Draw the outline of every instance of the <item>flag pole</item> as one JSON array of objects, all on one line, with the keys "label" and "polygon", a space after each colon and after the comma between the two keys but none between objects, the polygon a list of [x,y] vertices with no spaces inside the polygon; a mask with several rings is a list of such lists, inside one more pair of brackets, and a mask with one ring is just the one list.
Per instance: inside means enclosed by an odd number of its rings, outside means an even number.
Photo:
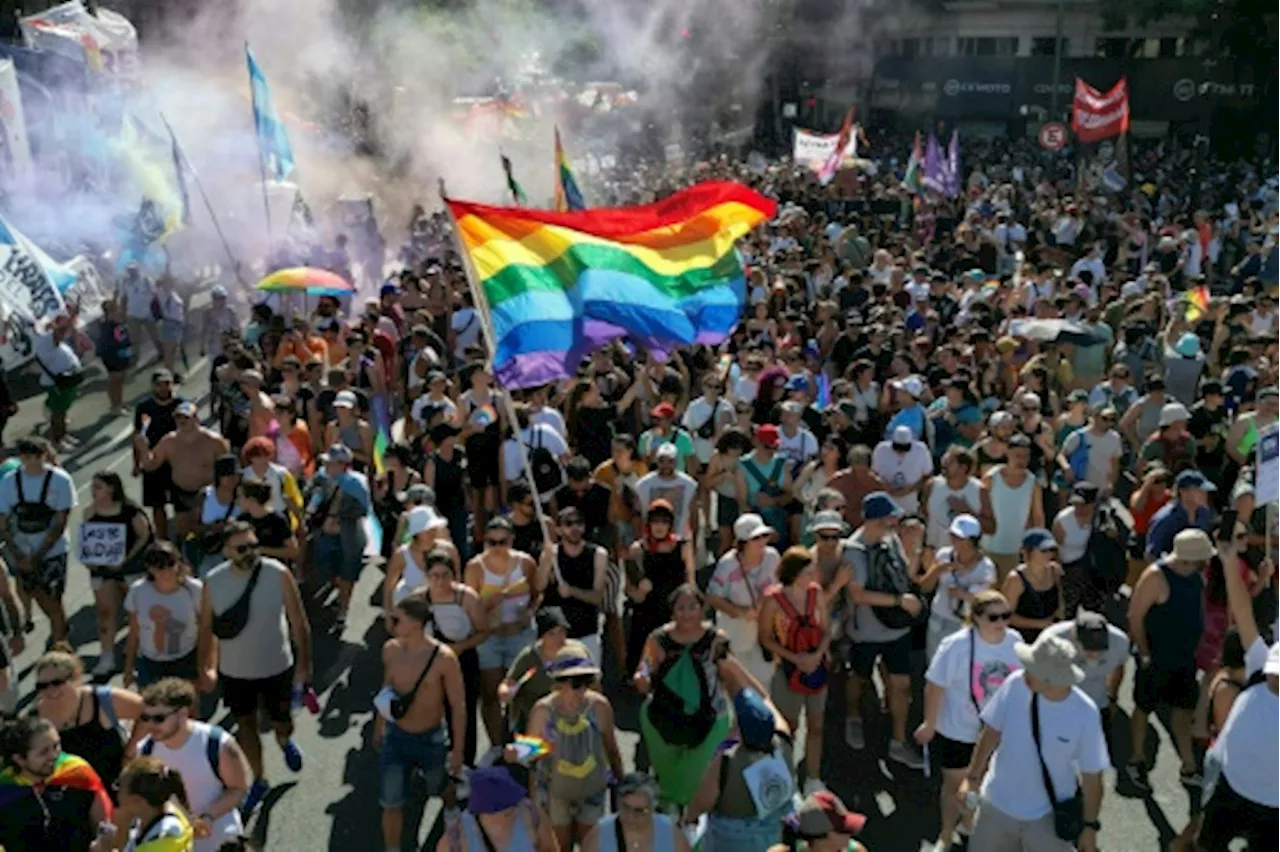
[{"label": "flag pole", "polygon": [[[439,193],[450,222],[456,249],[462,260],[468,287],[476,307],[491,369],[496,355],[496,340],[492,327],[490,310],[486,294],[480,284],[470,256],[463,243],[453,211],[449,204],[444,179],[440,178],[438,182]],[[522,463],[528,478],[528,483],[534,497],[535,514],[545,537],[550,529],[549,520],[544,510],[541,497],[534,477],[529,450],[519,436],[517,415],[510,393],[504,388],[499,395],[508,421],[513,431],[513,437],[520,453]]]},{"label": "flag pole", "polygon": [[[222,229],[213,206],[206,192],[202,181],[197,171],[187,155],[183,147],[179,142],[177,149],[182,161],[190,173],[207,211],[210,216],[215,231],[231,263],[237,281],[246,291],[249,287],[242,275],[240,265]],[[160,117],[173,140],[177,142],[176,134],[164,114],[160,112]]]}]

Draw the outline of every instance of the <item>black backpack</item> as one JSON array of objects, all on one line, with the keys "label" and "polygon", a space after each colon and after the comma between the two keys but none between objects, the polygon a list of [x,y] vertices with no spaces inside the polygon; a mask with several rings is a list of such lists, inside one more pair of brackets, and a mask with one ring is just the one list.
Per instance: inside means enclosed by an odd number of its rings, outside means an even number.
[{"label": "black backpack", "polygon": [[[689,747],[703,743],[714,726],[717,716],[711,697],[703,660],[710,651],[717,636],[715,629],[708,629],[702,638],[687,648],[671,639],[665,631],[656,636],[665,658],[652,679],[653,691],[649,707],[650,722],[666,743],[673,745]],[[684,653],[688,653],[694,666],[698,682],[700,696],[698,705],[691,715],[687,712],[684,699],[665,684],[665,678]]]},{"label": "black backpack", "polygon": [[[867,577],[864,587],[867,591],[880,592],[895,595],[902,595],[910,592],[908,581],[905,571],[900,571],[895,564],[889,543],[883,541],[872,545],[863,545],[862,551],[865,555],[867,570]],[[899,606],[871,606],[876,619],[887,628],[893,629],[910,627],[916,618]]]},{"label": "black backpack", "polygon": [[529,461],[532,471],[534,488],[542,495],[550,495],[564,483],[564,473],[559,461],[551,451],[542,444],[541,429],[535,424],[531,428],[533,442],[530,448]]}]

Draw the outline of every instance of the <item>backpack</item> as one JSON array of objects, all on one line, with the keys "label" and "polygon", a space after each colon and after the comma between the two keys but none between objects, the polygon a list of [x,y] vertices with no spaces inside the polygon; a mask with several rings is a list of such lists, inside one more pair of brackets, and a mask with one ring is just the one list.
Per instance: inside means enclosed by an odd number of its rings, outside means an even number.
[{"label": "backpack", "polygon": [[564,484],[564,473],[559,461],[550,450],[542,445],[541,430],[536,423],[530,426],[533,442],[529,451],[529,462],[532,472],[533,486],[540,494],[549,495]]},{"label": "backpack", "polygon": [[[806,605],[803,615],[798,612],[780,586],[771,594],[788,618],[788,628],[783,643],[788,650],[801,653],[813,653],[821,644],[824,632],[821,626],[813,617],[817,602],[818,584],[811,584],[807,592]],[[782,660],[782,670],[787,679],[789,689],[795,693],[809,695],[821,693],[827,686],[827,674],[825,661],[811,673],[805,674],[795,665],[786,660]]]},{"label": "backpack", "polygon": [[[206,759],[214,776],[220,783],[224,783],[220,773],[220,753],[228,735],[222,728],[215,726],[210,726],[210,734],[206,741]],[[154,750],[155,742],[151,737],[145,737],[139,746],[138,753],[142,756],[151,756]]]},{"label": "backpack", "polygon": [[1067,461],[1075,482],[1080,482],[1085,480],[1087,473],[1090,446],[1086,434],[1087,427],[1081,427],[1070,434],[1064,442],[1064,447],[1073,436],[1077,438],[1077,446],[1067,457]]},{"label": "backpack", "polygon": [[[863,587],[869,591],[881,592],[896,595],[906,594],[910,589],[905,571],[898,570],[889,546],[885,541],[870,546],[864,545],[860,548],[866,560],[866,581]],[[871,606],[873,613],[883,626],[890,629],[906,628],[914,624],[915,618],[902,608],[894,606]],[[922,616],[925,611],[922,607]]]},{"label": "backpack", "polygon": [[[664,653],[664,658],[653,679],[653,695],[649,705],[649,716],[651,724],[664,741],[673,746],[691,747],[703,743],[715,725],[717,714],[711,700],[710,687],[702,661],[710,651],[717,637],[717,632],[709,628],[700,639],[691,646],[683,646],[671,639],[665,631],[658,634],[656,638]],[[698,694],[696,700],[688,694],[690,673],[695,678]]]}]

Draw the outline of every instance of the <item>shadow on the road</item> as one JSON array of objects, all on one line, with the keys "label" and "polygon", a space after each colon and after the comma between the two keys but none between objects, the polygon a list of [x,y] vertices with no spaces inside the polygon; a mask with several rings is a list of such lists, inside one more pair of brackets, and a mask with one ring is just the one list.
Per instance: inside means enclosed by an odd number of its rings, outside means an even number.
[{"label": "shadow on the road", "polygon": [[291,789],[297,785],[297,781],[289,781],[277,785],[273,785],[259,807],[253,818],[253,827],[250,833],[250,842],[258,848],[265,849],[271,818],[271,812],[276,803]]}]

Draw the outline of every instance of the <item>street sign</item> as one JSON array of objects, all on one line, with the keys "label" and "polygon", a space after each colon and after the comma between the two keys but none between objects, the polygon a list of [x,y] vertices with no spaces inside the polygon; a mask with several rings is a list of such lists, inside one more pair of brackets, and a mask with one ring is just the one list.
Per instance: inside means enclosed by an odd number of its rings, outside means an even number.
[{"label": "street sign", "polygon": [[1280,426],[1274,424],[1260,431],[1257,441],[1257,460],[1255,472],[1257,502],[1263,504],[1280,503]]},{"label": "street sign", "polygon": [[1038,137],[1039,143],[1043,149],[1051,152],[1060,150],[1066,144],[1067,134],[1066,127],[1060,122],[1047,122],[1041,126]]}]

